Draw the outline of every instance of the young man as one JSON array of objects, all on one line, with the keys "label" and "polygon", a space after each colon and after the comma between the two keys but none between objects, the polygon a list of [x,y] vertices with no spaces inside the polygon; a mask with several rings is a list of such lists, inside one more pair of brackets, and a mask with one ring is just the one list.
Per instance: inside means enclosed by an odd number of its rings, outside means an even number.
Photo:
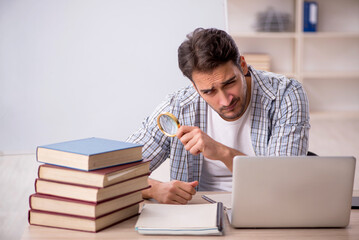
[{"label": "young man", "polygon": [[[142,192],[145,198],[153,198],[163,203],[185,204],[190,200],[197,189],[205,191],[231,191],[231,176],[233,157],[239,155],[259,156],[306,155],[308,150],[309,120],[308,100],[301,84],[296,81],[274,73],[259,71],[248,65],[243,57],[241,57],[234,41],[226,32],[215,29],[204,29],[200,28],[189,34],[178,50],[178,56],[179,66],[184,75],[192,81],[191,85],[169,96],[166,101],[159,105],[152,115],[144,120],[143,125],[136,133],[129,137],[128,141],[144,144],[143,153],[143,158],[152,160],[150,166],[152,171],[168,158],[170,158],[171,172],[171,182],[164,183],[149,178],[151,188]],[[165,136],[156,125],[157,116],[163,112],[169,112],[176,116],[181,124],[174,138]]]}]

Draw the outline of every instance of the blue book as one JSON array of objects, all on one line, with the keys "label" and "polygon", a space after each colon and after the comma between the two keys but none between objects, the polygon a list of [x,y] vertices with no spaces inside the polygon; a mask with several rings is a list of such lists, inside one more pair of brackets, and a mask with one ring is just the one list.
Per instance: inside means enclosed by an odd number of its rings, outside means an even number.
[{"label": "blue book", "polygon": [[315,32],[317,31],[318,13],[318,5],[316,2],[310,1],[304,1],[303,18],[303,31],[306,32]]},{"label": "blue book", "polygon": [[83,139],[63,142],[47,145],[37,147],[37,161],[50,164],[88,171],[98,169],[134,162],[142,160],[142,145],[119,141],[99,138],[87,138]]}]

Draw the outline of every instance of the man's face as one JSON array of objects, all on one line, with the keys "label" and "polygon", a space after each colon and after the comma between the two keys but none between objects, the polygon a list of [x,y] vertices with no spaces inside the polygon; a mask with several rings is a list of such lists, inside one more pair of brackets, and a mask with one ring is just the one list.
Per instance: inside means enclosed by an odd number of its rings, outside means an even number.
[{"label": "man's face", "polygon": [[245,111],[249,101],[249,94],[247,92],[247,84],[244,75],[232,61],[230,61],[216,68],[211,72],[205,72],[194,71],[192,74],[192,78],[195,87],[201,96],[224,120],[233,121],[241,117]]}]

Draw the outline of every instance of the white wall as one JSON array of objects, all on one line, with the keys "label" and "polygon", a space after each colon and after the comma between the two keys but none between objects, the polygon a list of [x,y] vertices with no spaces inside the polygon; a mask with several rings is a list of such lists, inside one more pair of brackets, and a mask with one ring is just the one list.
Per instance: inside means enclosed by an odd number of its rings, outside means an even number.
[{"label": "white wall", "polygon": [[0,0],[0,154],[30,153],[35,151],[36,146],[61,141],[94,136],[123,140],[140,126],[141,122],[167,94],[190,83],[182,75],[177,65],[177,48],[184,39],[186,34],[198,27],[213,27],[225,29],[224,0],[218,0],[99,0]]}]

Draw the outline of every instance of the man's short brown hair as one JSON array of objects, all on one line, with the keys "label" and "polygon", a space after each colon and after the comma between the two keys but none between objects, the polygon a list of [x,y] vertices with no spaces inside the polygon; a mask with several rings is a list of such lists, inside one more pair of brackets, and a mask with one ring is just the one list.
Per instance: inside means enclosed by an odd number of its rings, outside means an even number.
[{"label": "man's short brown hair", "polygon": [[233,38],[223,30],[211,28],[209,29],[197,28],[191,33],[187,35],[187,39],[182,43],[178,49],[178,59],[179,67],[184,75],[192,81],[192,75],[193,71],[208,72],[212,71],[217,67],[230,61],[232,61],[241,71],[240,62],[240,54]]}]

